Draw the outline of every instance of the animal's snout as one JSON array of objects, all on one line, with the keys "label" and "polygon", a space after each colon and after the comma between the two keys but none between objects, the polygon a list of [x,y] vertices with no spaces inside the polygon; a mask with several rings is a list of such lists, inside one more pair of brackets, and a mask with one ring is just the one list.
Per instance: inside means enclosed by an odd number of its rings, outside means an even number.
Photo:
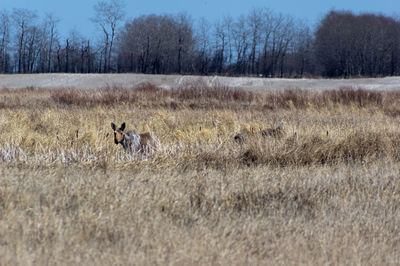
[{"label": "animal's snout", "polygon": [[114,138],[115,144],[118,144],[123,142],[124,138],[124,134],[121,132],[116,131],[115,133],[114,131]]}]

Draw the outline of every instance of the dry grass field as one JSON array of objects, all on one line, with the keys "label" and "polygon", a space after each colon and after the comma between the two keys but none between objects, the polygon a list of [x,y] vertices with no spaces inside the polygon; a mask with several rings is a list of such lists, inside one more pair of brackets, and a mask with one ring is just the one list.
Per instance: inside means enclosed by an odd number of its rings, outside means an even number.
[{"label": "dry grass field", "polygon": [[[400,92],[345,89],[318,91],[289,90],[270,92],[253,92],[219,86],[210,87],[198,80],[167,91],[150,84],[142,84],[132,89],[106,88],[97,90],[65,89],[36,89],[0,90],[0,265],[7,265],[233,265],[342,264],[353,265],[400,264]],[[154,155],[126,154],[122,147],[114,144],[111,122],[118,124],[125,122],[128,130],[154,133],[162,145]],[[280,135],[262,136],[261,131],[278,127],[282,121],[286,127]],[[234,142],[234,136],[240,132],[244,137],[243,143]]]}]

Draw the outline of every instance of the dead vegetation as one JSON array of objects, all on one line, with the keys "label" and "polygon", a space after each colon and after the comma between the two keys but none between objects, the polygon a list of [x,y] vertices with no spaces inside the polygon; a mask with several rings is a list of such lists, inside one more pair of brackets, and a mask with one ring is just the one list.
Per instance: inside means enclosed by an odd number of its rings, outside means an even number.
[{"label": "dead vegetation", "polygon": [[[400,260],[399,222],[400,212],[400,122],[399,117],[400,93],[347,89],[319,92],[296,90],[263,93],[230,89],[222,86],[210,87],[199,81],[168,91],[149,84],[133,88],[107,88],[100,90],[45,89],[0,90],[0,257],[3,264],[269,264],[397,264]],[[160,150],[150,156],[138,156],[127,153],[115,143],[110,121],[125,122],[139,132],[152,132],[160,141]],[[244,141],[234,141],[239,132]],[[279,133],[262,135],[262,131]],[[284,128],[280,129],[280,121],[284,121]]]}]

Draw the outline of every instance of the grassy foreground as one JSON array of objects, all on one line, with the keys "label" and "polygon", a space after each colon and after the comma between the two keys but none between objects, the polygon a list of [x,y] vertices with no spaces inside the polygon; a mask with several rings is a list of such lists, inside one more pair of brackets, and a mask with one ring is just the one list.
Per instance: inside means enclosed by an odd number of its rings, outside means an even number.
[{"label": "grassy foreground", "polygon": [[[256,93],[193,82],[168,92],[146,83],[134,89],[108,88],[97,90],[44,90],[32,88],[0,91],[0,264],[53,264],[140,265],[153,264],[227,264],[232,265],[255,264],[346,264],[379,265],[400,263],[400,93],[346,89],[322,92],[294,91]],[[141,132],[150,131],[160,140],[161,149],[152,156],[126,155],[121,147],[114,144],[110,122],[127,123],[127,128]],[[277,127],[282,120],[286,126],[282,137],[261,136],[260,130]],[[246,137],[243,144],[236,143],[233,136],[240,132]]]}]

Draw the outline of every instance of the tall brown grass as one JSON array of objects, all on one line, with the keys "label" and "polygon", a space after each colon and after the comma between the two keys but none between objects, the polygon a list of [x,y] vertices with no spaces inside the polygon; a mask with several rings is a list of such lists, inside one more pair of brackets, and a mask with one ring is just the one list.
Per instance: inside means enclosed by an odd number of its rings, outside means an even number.
[{"label": "tall brown grass", "polygon": [[[369,265],[398,264],[400,260],[399,230],[400,204],[400,128],[399,119],[400,93],[387,91],[371,91],[360,89],[345,89],[319,92],[296,90],[276,92],[255,92],[210,85],[199,81],[168,90],[146,83],[134,88],[106,88],[99,90],[82,90],[66,89],[48,90],[32,88],[0,91],[0,264],[125,264],[234,264],[358,264]],[[110,121],[126,122],[128,130],[151,131],[161,142],[161,149],[152,156],[130,155],[114,144]],[[261,135],[261,129],[277,127],[281,120],[285,122],[285,133],[279,137]],[[234,137],[239,132],[245,136],[243,143],[234,142]]]}]

